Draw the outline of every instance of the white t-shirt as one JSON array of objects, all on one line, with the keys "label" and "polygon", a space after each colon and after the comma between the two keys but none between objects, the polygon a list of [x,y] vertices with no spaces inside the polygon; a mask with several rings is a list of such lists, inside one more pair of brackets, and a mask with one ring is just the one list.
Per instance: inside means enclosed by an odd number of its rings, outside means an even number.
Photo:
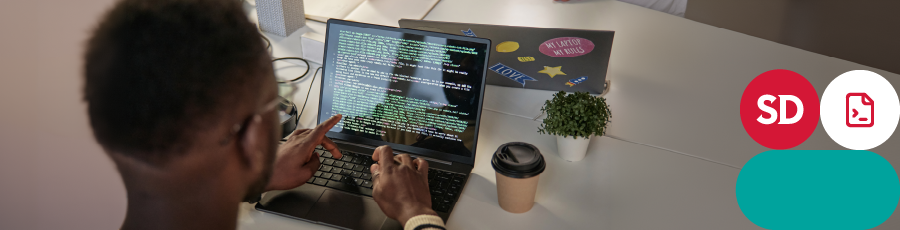
[{"label": "white t-shirt", "polygon": [[683,17],[685,13],[687,4],[687,0],[618,0],[620,1],[629,3],[637,5],[659,11]]}]

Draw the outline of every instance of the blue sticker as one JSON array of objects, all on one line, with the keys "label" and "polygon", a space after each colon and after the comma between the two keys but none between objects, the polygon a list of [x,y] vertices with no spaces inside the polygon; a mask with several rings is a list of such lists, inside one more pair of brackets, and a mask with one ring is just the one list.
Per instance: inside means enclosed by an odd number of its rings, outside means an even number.
[{"label": "blue sticker", "polygon": [[469,31],[464,31],[460,30],[464,33],[465,36],[476,37],[477,37],[474,32],[470,29],[467,30]]},{"label": "blue sticker", "polygon": [[488,69],[495,72],[519,83],[524,87],[525,85],[525,81],[537,81],[537,80],[520,72],[502,64],[503,63],[498,63]]},{"label": "blue sticker", "polygon": [[584,81],[588,79],[588,77],[587,76],[583,76],[575,79],[572,79],[570,80],[566,83],[565,84],[571,87],[578,84],[583,82]]}]

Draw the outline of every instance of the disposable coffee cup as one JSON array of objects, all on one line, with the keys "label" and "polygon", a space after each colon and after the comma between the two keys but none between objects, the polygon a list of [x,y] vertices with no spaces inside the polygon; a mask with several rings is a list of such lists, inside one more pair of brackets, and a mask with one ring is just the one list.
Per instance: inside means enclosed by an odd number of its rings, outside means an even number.
[{"label": "disposable coffee cup", "polygon": [[521,142],[511,142],[500,146],[494,154],[491,162],[492,166],[495,170],[499,203],[500,207],[509,212],[514,213],[523,213],[529,211],[533,206],[538,183],[539,176],[544,170],[546,165],[542,155],[536,147],[530,144]]}]

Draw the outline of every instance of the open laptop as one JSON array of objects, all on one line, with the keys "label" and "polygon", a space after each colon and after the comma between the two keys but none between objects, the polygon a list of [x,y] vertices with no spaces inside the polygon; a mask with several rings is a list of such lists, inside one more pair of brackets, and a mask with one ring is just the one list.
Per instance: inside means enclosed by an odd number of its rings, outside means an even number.
[{"label": "open laptop", "polygon": [[402,229],[401,224],[385,216],[372,198],[372,184],[369,166],[374,163],[370,157],[377,146],[387,145],[393,148],[396,154],[403,153],[428,160],[430,168],[428,177],[432,198],[432,208],[446,221],[462,191],[474,164],[491,41],[487,39],[408,29],[380,26],[332,19],[327,22],[324,64],[317,123],[322,123],[333,115],[342,114],[344,119],[326,134],[338,144],[343,154],[342,159],[336,159],[324,149],[318,148],[315,152],[320,155],[321,166],[307,184],[291,190],[267,192],[256,206],[258,210],[325,225],[348,229]]}]

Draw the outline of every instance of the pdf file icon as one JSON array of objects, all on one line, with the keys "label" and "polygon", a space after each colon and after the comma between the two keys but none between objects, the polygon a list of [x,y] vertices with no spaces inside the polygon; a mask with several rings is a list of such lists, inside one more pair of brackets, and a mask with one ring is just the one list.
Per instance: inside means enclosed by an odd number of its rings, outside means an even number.
[{"label": "pdf file icon", "polygon": [[872,127],[874,124],[874,101],[865,93],[848,93],[846,96],[846,125],[849,127]]}]

